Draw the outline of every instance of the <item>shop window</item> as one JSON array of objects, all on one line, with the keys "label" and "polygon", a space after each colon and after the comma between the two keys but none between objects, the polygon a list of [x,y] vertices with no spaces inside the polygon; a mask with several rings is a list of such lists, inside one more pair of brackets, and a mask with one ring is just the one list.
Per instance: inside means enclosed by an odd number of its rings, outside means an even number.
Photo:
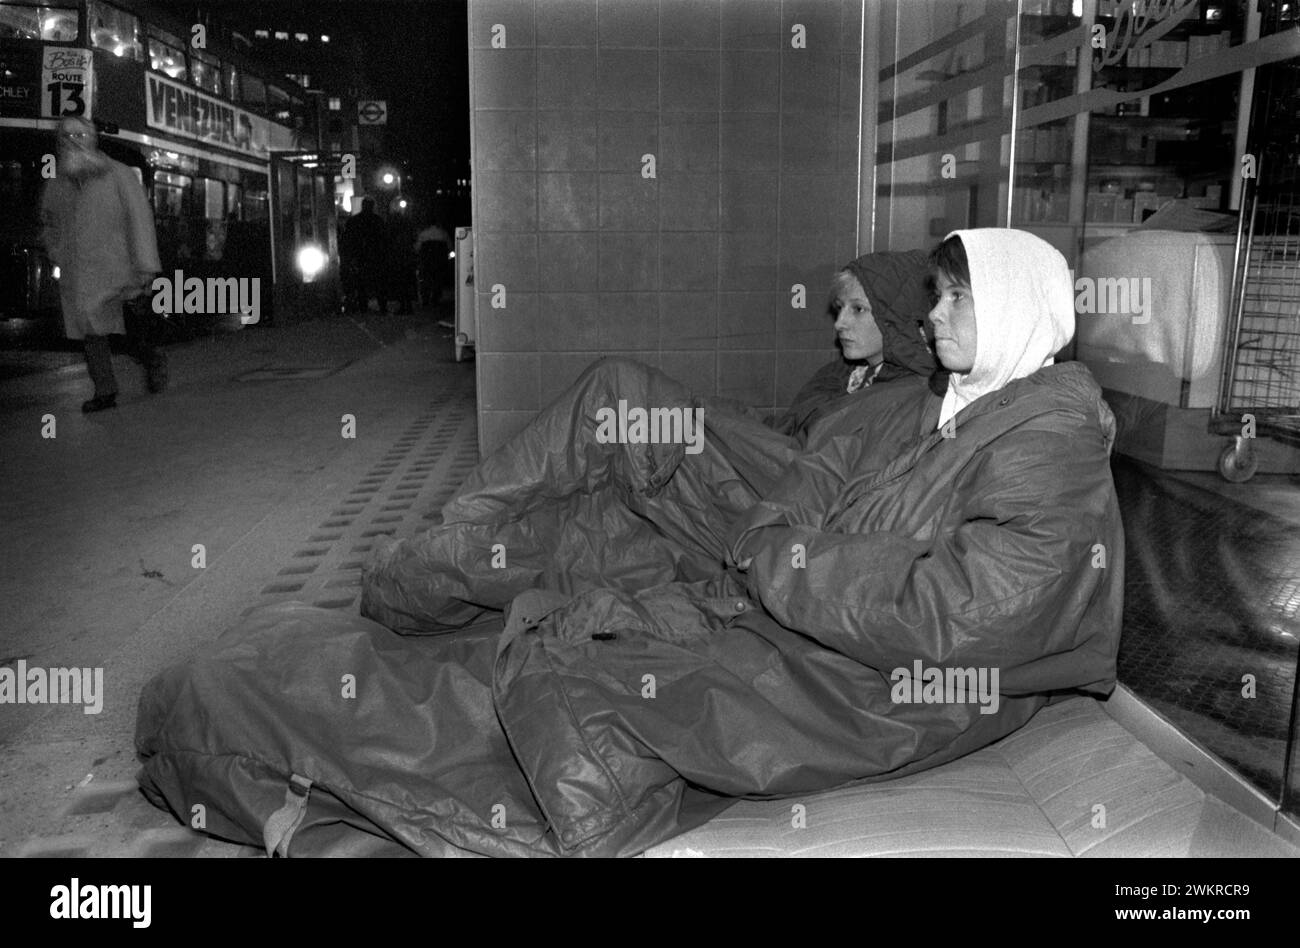
[{"label": "shop window", "polygon": [[240,106],[261,113],[266,110],[266,86],[262,79],[254,75],[245,73],[239,86],[240,94],[237,101]]},{"label": "shop window", "polygon": [[5,2],[0,4],[0,39],[22,39],[58,42],[69,42],[78,40],[77,11],[75,7],[34,5]]},{"label": "shop window", "polygon": [[276,86],[267,85],[268,99],[268,110],[273,118],[281,122],[288,122],[292,116],[290,107],[292,100],[288,93]]},{"label": "shop window", "polygon": [[141,41],[141,27],[138,17],[109,4],[93,0],[88,5],[88,21],[92,46],[110,51],[115,57],[139,62],[143,60],[144,47]]},{"label": "shop window", "polygon": [[184,46],[179,39],[168,33],[152,29],[149,32],[148,47],[151,69],[163,73],[171,78],[186,81],[188,74]]},{"label": "shop window", "polygon": [[313,196],[313,176],[309,171],[299,170],[297,180],[297,200],[299,215],[299,239],[305,241],[314,239],[316,235],[314,223]]},{"label": "shop window", "polygon": [[204,91],[220,97],[223,93],[221,71],[219,61],[210,54],[199,51],[191,51],[190,58],[191,82]]}]

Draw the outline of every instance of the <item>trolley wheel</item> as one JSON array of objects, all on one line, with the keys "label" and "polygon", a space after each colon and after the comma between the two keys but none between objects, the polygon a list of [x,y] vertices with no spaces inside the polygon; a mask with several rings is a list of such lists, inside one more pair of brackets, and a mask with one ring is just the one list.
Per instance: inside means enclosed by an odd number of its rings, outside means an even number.
[{"label": "trolley wheel", "polygon": [[1218,459],[1218,471],[1225,480],[1232,483],[1244,483],[1253,477],[1258,467],[1258,456],[1246,439],[1238,439],[1225,446]]}]

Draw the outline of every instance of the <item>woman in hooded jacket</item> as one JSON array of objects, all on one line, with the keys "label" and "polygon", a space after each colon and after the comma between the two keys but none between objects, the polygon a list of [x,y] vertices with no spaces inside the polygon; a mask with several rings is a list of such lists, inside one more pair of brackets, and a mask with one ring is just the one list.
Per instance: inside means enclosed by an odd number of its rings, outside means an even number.
[{"label": "woman in hooded jacket", "polygon": [[[930,305],[928,298],[928,252],[918,250],[897,252],[873,252],[855,260],[833,275],[828,307],[842,358],[833,360],[816,372],[795,395],[789,409],[771,423],[776,430],[792,436],[806,449],[831,433],[846,433],[854,423],[862,422],[859,402],[865,397],[877,398],[883,383],[899,382],[916,388],[918,380],[929,379],[932,390],[942,393],[947,372],[936,364],[926,318]],[[903,395],[898,384],[890,391],[895,397]]]}]

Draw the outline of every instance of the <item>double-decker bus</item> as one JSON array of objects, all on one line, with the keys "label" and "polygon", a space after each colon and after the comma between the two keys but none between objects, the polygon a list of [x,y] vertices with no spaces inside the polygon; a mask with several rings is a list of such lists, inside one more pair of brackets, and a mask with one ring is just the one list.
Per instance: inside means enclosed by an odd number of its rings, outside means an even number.
[{"label": "double-decker bus", "polygon": [[[239,35],[182,21],[157,4],[92,0],[0,0],[0,208],[0,316],[10,328],[58,327],[57,272],[43,252],[39,238],[39,197],[55,151],[55,131],[60,117],[80,114],[97,123],[104,152],[136,169],[153,206],[163,273],[262,277],[263,312],[298,299],[304,282],[331,285],[338,270],[333,181],[311,150],[316,138],[313,96],[240,50]],[[315,261],[305,271],[299,260]]]}]

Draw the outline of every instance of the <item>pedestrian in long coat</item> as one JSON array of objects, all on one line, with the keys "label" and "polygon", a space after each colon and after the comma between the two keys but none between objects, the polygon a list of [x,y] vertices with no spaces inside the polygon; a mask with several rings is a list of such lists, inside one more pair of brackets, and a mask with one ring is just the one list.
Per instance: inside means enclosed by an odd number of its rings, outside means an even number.
[{"label": "pedestrian in long coat", "polygon": [[[117,390],[108,336],[126,333],[122,303],[146,293],[153,278],[160,270],[153,217],[143,187],[131,168],[99,151],[95,127],[84,119],[68,118],[59,123],[57,175],[47,183],[41,202],[42,237],[49,257],[60,270],[60,293],[64,326],[68,339],[84,340],[87,362],[96,396],[82,405],[85,412],[114,407]],[[165,382],[165,362],[149,337],[136,335],[129,342],[135,356],[147,366],[150,391],[158,391]]]}]

